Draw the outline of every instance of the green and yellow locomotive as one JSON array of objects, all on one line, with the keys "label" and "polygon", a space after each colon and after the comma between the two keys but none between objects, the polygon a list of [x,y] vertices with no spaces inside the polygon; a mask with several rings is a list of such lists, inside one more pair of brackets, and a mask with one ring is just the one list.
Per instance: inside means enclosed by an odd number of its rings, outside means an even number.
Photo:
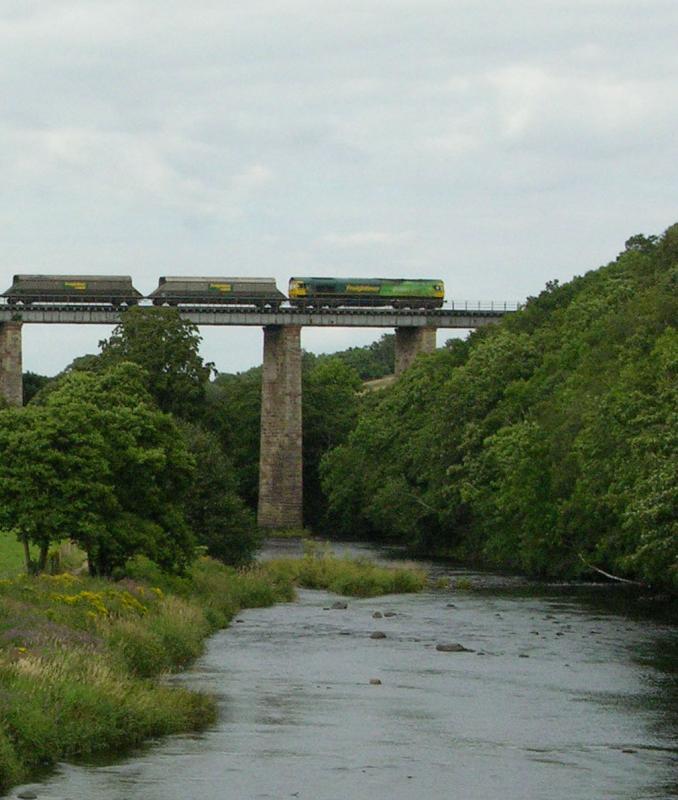
[{"label": "green and yellow locomotive", "polygon": [[396,308],[441,308],[444,300],[444,284],[442,280],[436,279],[351,278],[304,277],[292,277],[289,282],[288,296],[290,304],[302,308],[313,308],[351,306],[388,306]]}]

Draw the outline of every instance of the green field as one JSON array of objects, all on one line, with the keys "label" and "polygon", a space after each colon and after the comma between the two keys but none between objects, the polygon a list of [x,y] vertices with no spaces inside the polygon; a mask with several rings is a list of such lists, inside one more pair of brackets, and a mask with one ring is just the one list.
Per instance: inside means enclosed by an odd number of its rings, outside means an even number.
[{"label": "green field", "polygon": [[13,535],[0,530],[0,578],[5,578],[14,576],[24,571],[24,565],[23,548]]},{"label": "green field", "polygon": [[[25,572],[23,545],[17,541],[16,536],[0,530],[0,579],[15,577]],[[58,567],[56,571],[71,570],[81,567],[85,560],[85,553],[68,541],[53,549],[58,559]],[[38,556],[37,548],[31,546],[31,557],[36,560]]]}]

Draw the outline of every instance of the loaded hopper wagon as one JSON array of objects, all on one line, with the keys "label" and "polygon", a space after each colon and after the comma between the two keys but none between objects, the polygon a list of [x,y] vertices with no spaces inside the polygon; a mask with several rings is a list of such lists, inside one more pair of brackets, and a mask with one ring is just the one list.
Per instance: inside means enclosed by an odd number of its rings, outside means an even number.
[{"label": "loaded hopper wagon", "polygon": [[149,296],[155,305],[203,305],[220,304],[253,305],[261,308],[266,307],[276,308],[287,298],[276,288],[275,278],[241,277],[161,277],[157,288]]},{"label": "loaded hopper wagon", "polygon": [[131,276],[54,275],[14,275],[12,286],[0,296],[5,297],[9,305],[22,304],[26,305],[43,303],[82,304],[103,304],[116,306],[136,304],[144,296],[132,286]]}]

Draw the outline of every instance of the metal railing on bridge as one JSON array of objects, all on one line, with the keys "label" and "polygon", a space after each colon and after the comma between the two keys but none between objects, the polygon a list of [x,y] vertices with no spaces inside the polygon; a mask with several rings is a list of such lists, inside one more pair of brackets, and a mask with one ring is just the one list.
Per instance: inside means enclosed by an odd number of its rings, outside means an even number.
[{"label": "metal railing on bridge", "polygon": [[519,302],[499,301],[479,301],[457,300],[449,300],[443,307],[453,310],[474,311],[516,311],[521,309],[524,304]]}]

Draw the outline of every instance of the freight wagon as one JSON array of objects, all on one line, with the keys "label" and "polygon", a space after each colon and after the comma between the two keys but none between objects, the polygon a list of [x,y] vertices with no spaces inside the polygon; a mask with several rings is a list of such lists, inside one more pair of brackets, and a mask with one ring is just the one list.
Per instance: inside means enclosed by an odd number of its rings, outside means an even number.
[{"label": "freight wagon", "polygon": [[46,303],[81,304],[103,304],[118,307],[124,305],[134,305],[144,296],[132,286],[131,276],[52,275],[14,275],[12,286],[0,296],[4,297],[9,305],[21,304],[26,305]]},{"label": "freight wagon", "polygon": [[197,306],[217,304],[251,305],[261,308],[269,307],[277,309],[286,298],[277,288],[274,278],[240,277],[160,277],[158,286],[149,296],[155,305],[193,305]]}]

